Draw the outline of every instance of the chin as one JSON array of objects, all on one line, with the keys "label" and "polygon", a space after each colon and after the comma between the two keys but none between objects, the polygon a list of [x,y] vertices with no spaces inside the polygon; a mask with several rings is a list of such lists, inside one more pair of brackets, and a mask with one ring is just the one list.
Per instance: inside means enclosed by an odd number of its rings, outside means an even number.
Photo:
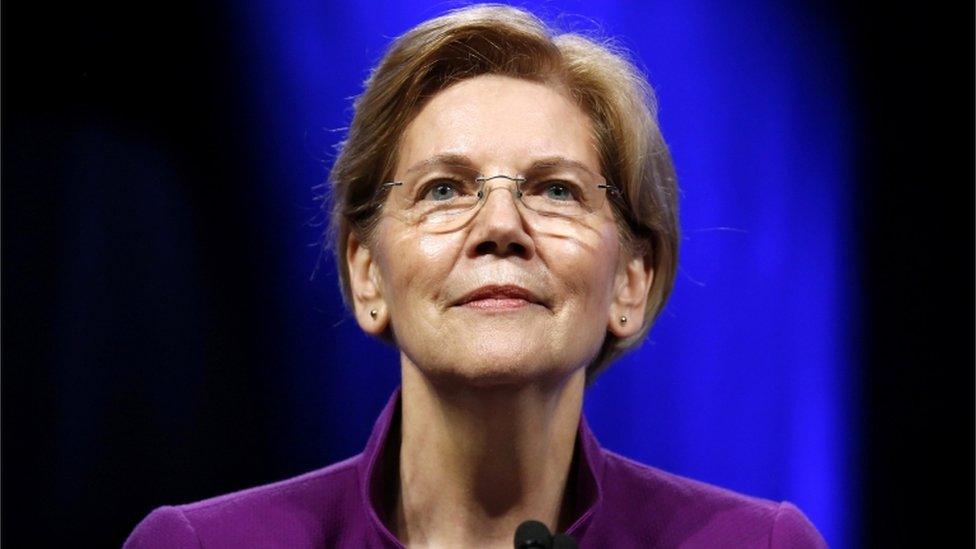
[{"label": "chin", "polygon": [[485,388],[494,387],[518,387],[550,382],[557,382],[571,375],[576,368],[572,365],[562,364],[548,356],[546,352],[533,349],[507,349],[496,347],[491,349],[468,349],[450,353],[438,360],[428,362],[426,367],[420,363],[416,365],[426,376],[436,382]]}]

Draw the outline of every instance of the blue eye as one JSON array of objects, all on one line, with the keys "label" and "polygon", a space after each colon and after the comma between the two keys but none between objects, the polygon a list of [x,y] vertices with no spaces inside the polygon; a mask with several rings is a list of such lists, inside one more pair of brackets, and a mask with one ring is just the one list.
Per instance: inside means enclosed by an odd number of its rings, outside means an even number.
[{"label": "blue eye", "polygon": [[545,191],[546,197],[553,200],[562,201],[566,201],[573,200],[573,195],[569,186],[562,183],[553,183],[546,186]]},{"label": "blue eye", "polygon": [[457,190],[453,183],[441,181],[432,186],[425,195],[425,199],[428,199],[436,201],[443,201],[455,198],[457,194]]}]

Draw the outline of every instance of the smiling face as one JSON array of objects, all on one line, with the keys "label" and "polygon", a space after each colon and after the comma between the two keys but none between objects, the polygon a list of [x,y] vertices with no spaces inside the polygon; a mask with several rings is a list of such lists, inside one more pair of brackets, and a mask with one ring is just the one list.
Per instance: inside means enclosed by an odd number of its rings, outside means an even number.
[{"label": "smiling face", "polygon": [[[600,166],[589,118],[565,95],[545,84],[486,74],[462,81],[436,94],[404,131],[397,160],[396,181],[402,181],[433,159],[448,157],[465,163],[485,176],[505,175],[486,182],[487,197],[469,222],[449,231],[430,231],[397,215],[382,216],[366,246],[351,236],[347,255],[357,319],[366,331],[380,334],[390,322],[404,360],[431,377],[481,385],[524,383],[534,380],[557,380],[585,367],[598,352],[608,328],[621,338],[639,329],[652,273],[642,258],[627,257],[608,201],[598,210],[572,220],[548,220],[522,206],[511,191],[515,178],[542,160],[558,158],[599,174]],[[434,188],[431,197],[442,198],[451,191]]]}]

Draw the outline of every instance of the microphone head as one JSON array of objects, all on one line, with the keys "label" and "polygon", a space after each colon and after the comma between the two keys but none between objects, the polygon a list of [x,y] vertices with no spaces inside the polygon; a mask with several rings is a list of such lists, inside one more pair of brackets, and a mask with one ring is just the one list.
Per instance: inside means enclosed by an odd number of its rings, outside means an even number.
[{"label": "microphone head", "polygon": [[546,525],[538,521],[532,520],[528,520],[519,525],[515,532],[514,545],[515,549],[551,549],[552,545],[552,537],[550,531]]},{"label": "microphone head", "polygon": [[560,533],[553,536],[551,549],[577,549],[578,545],[572,537],[564,533]]}]

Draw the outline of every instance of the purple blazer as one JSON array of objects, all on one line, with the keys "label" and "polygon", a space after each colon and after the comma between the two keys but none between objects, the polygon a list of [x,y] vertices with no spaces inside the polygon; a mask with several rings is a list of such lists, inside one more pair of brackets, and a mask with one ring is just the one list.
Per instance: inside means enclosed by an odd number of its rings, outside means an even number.
[{"label": "purple blazer", "polygon": [[[242,548],[403,547],[381,519],[380,500],[396,449],[386,443],[399,424],[399,390],[382,411],[363,453],[333,465],[290,479],[194,503],[157,508],[138,524],[125,543],[124,549],[151,548]],[[583,548],[667,548],[823,548],[827,544],[802,512],[793,504],[753,498],[643,465],[601,448],[583,419],[577,434],[575,469],[569,474],[575,520],[566,531]]]}]

